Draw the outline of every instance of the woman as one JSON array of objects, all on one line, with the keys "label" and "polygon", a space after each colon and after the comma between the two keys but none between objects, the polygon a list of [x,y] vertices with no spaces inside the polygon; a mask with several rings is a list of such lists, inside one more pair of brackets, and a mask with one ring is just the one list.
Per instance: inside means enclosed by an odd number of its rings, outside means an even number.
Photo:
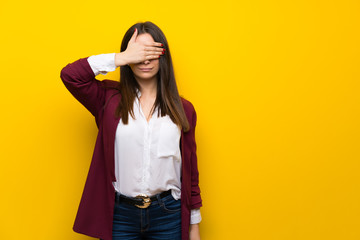
[{"label": "woman", "polygon": [[[163,32],[154,24],[150,22],[134,24],[126,33],[122,41],[120,53],[101,54],[80,59],[64,67],[61,72],[61,78],[67,88],[94,116],[99,130],[91,164],[74,225],[74,231],[106,240],[115,239],[200,239],[199,224],[201,220],[200,209],[202,202],[199,188],[195,137],[196,115],[195,109],[190,102],[180,97],[177,89],[169,47]],[[108,80],[98,81],[96,75],[113,71],[120,66],[120,82]]]}]

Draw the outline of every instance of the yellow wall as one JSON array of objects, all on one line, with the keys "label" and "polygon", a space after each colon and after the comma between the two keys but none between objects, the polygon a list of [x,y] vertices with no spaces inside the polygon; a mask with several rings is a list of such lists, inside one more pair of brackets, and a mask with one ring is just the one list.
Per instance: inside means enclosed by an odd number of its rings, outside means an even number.
[{"label": "yellow wall", "polygon": [[[1,71],[0,104],[1,108],[0,177],[0,239],[70,240],[91,238],[73,232],[72,227],[89,166],[97,130],[92,116],[67,91],[60,79],[60,70],[68,63],[87,56],[118,51],[125,31],[137,21],[150,20],[160,26],[167,36],[171,49],[180,93],[194,104],[198,114],[197,138],[200,179],[203,201],[201,231],[203,240],[233,239],[252,240],[345,240],[360,239],[360,182],[359,175],[360,145],[359,42],[360,2],[355,0],[331,1],[308,0],[296,1],[265,0],[237,1],[233,0],[211,1],[73,1],[17,1],[3,0],[0,7],[1,51],[0,63]],[[101,78],[117,79],[119,75],[117,71]]]}]

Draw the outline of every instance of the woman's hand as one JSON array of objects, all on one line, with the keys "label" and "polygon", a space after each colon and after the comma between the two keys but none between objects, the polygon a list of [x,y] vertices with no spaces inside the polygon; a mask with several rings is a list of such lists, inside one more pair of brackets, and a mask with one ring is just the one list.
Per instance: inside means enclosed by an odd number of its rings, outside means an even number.
[{"label": "woman's hand", "polygon": [[199,224],[190,224],[189,235],[189,240],[200,240],[200,237]]},{"label": "woman's hand", "polygon": [[158,59],[163,53],[164,48],[160,48],[164,45],[162,43],[154,42],[149,42],[145,44],[144,43],[136,42],[136,39],[138,32],[136,28],[131,38],[128,43],[126,50],[122,52],[118,53],[115,54],[115,63],[116,67],[129,64],[134,64],[138,63],[143,62],[146,60]]}]

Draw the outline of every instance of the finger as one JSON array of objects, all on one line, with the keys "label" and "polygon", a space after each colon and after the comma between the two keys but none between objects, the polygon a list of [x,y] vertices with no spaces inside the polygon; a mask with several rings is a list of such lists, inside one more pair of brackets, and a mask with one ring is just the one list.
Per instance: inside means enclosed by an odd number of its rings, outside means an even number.
[{"label": "finger", "polygon": [[156,47],[145,47],[145,49],[144,47],[145,51],[161,51],[161,52],[166,50],[164,48]]},{"label": "finger", "polygon": [[146,55],[146,60],[156,59],[160,58],[160,55],[148,55],[147,57]]},{"label": "finger", "polygon": [[156,47],[147,47],[145,50],[145,55],[163,55],[165,53],[165,49]]},{"label": "finger", "polygon": [[165,46],[161,43],[157,42],[151,42],[153,43],[144,44],[147,46],[153,46],[161,47]]},{"label": "finger", "polygon": [[134,32],[130,40],[129,39],[129,43],[131,43],[135,42],[137,36],[138,30],[137,32],[137,28],[135,28]]},{"label": "finger", "polygon": [[145,55],[160,55],[164,54],[164,51],[160,50],[156,50],[158,51],[147,51],[146,50]]},{"label": "finger", "polygon": [[154,42],[154,46],[164,47],[163,46],[165,45],[159,42]]}]

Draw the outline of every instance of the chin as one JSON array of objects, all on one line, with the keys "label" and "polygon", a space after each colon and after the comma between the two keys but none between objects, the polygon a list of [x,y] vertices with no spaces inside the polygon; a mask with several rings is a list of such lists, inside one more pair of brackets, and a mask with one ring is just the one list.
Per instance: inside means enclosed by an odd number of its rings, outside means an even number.
[{"label": "chin", "polygon": [[157,76],[155,75],[150,75],[143,74],[139,75],[135,75],[135,77],[138,79],[147,80],[152,79]]}]

